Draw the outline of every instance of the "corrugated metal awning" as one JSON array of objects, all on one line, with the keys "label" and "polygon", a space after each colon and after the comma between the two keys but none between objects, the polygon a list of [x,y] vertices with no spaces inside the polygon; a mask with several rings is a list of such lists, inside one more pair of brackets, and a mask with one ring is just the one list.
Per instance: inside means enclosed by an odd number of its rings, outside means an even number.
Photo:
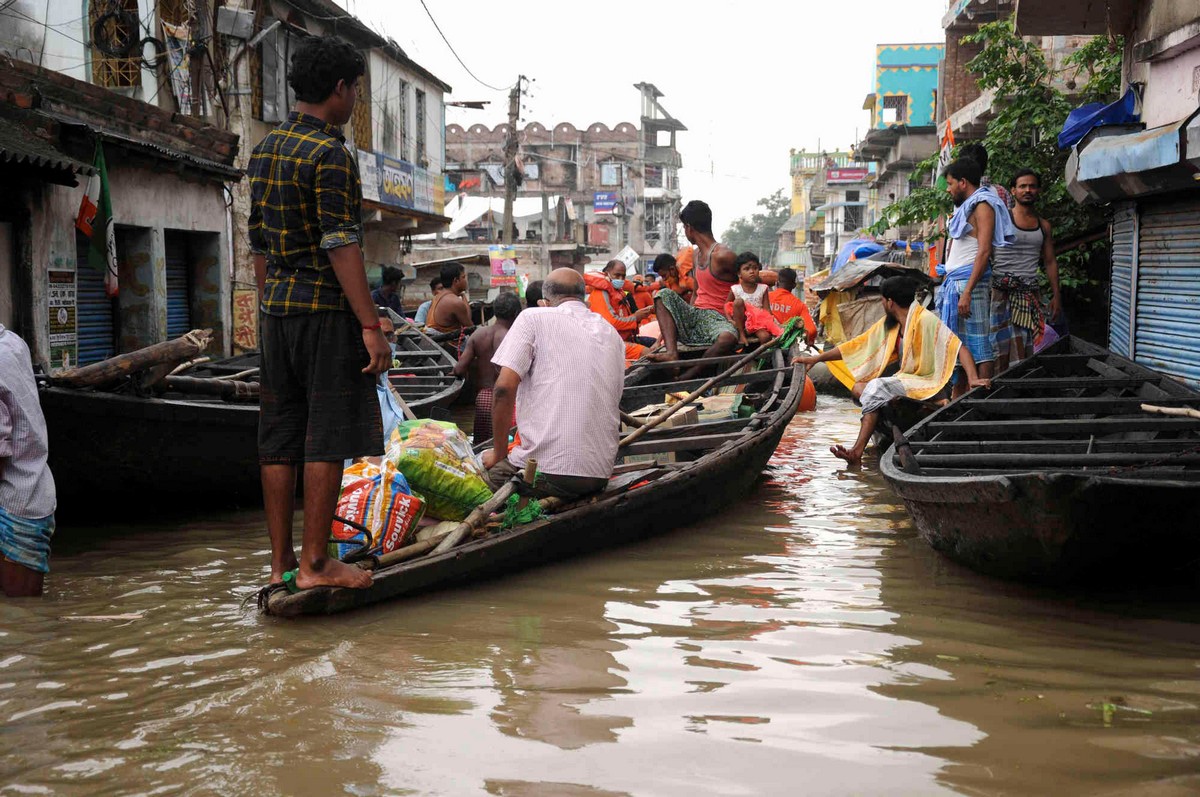
[{"label": "corrugated metal awning", "polygon": [[0,162],[26,165],[48,173],[54,183],[74,184],[73,174],[91,175],[94,171],[92,166],[75,160],[59,150],[52,144],[36,136],[32,131],[17,123],[8,119],[0,118]]}]

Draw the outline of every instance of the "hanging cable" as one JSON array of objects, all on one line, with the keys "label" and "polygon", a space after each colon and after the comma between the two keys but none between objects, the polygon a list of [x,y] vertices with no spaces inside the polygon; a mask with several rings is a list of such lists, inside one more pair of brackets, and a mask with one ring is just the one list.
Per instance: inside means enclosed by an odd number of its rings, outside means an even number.
[{"label": "hanging cable", "polygon": [[430,20],[441,37],[457,60],[467,73],[477,82],[483,86],[495,91],[505,91],[504,88],[497,87],[483,81],[475,75],[463,61],[451,44],[434,18],[427,6],[425,0],[420,0],[421,4]]}]

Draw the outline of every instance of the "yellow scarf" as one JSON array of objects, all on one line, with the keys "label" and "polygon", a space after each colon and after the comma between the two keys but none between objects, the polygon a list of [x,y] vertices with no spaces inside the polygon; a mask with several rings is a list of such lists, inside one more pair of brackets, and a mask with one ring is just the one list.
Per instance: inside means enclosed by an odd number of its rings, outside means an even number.
[{"label": "yellow scarf", "polygon": [[[957,361],[962,342],[940,320],[936,315],[915,302],[910,309],[906,324],[899,372],[895,376],[905,385],[907,397],[918,400],[927,399],[941,390],[949,380]],[[881,376],[888,365],[896,361],[896,343],[899,330],[897,325],[888,330],[885,325],[886,318],[876,322],[867,332],[839,346],[843,359],[828,362],[831,373],[850,389],[857,382],[866,382]]]}]

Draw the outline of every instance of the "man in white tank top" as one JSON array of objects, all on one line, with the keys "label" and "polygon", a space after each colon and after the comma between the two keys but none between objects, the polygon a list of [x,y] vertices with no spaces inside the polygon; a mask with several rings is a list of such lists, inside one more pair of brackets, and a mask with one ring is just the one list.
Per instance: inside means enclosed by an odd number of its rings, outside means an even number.
[{"label": "man in white tank top", "polygon": [[[1015,202],[1012,212],[1017,238],[1013,245],[995,250],[991,315],[997,350],[997,374],[1007,369],[1011,360],[1017,361],[1032,355],[1037,341],[1041,340],[1043,325],[1058,317],[1061,312],[1060,286],[1050,222],[1037,214],[1035,206],[1040,193],[1040,176],[1029,168],[1017,173],[1012,185],[1012,192]],[[1038,277],[1039,262],[1044,267],[1051,289],[1051,299],[1048,318],[1044,316]]]}]

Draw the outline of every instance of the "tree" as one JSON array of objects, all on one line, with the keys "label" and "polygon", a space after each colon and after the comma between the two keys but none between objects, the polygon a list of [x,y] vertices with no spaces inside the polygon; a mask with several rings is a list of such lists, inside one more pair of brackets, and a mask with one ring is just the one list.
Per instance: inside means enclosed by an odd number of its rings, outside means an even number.
[{"label": "tree", "polygon": [[742,217],[734,220],[729,226],[722,237],[722,242],[735,252],[752,251],[759,255],[765,264],[769,263],[774,254],[780,228],[790,217],[790,199],[784,195],[784,190],[780,189],[771,195],[760,199],[755,203],[765,211],[757,212],[748,217]]},{"label": "tree", "polygon": [[[1063,74],[1055,72],[1037,45],[1022,38],[1008,19],[986,24],[961,40],[966,44],[982,44],[982,51],[966,65],[978,78],[980,89],[994,91],[996,115],[989,123],[983,143],[989,154],[988,172],[993,181],[1007,186],[1018,170],[1031,167],[1040,174],[1043,188],[1038,210],[1053,223],[1056,243],[1070,242],[1104,226],[1106,220],[1101,209],[1077,204],[1067,191],[1064,169],[1069,152],[1057,149],[1057,137],[1072,107],[1083,102],[1110,102],[1116,99],[1120,84],[1122,42],[1120,38],[1096,37],[1065,60]],[[909,196],[887,207],[872,232],[880,234],[890,227],[921,224],[953,210],[947,194],[930,185],[915,189]],[[1059,255],[1060,279],[1065,288],[1088,283],[1085,267],[1093,252],[1108,245],[1103,241],[1078,246]],[[937,155],[919,164],[912,177],[917,180],[933,174]],[[1067,86],[1084,77],[1085,82],[1072,99],[1057,86],[1068,76]],[[936,240],[942,233],[933,233],[928,240]]]}]

